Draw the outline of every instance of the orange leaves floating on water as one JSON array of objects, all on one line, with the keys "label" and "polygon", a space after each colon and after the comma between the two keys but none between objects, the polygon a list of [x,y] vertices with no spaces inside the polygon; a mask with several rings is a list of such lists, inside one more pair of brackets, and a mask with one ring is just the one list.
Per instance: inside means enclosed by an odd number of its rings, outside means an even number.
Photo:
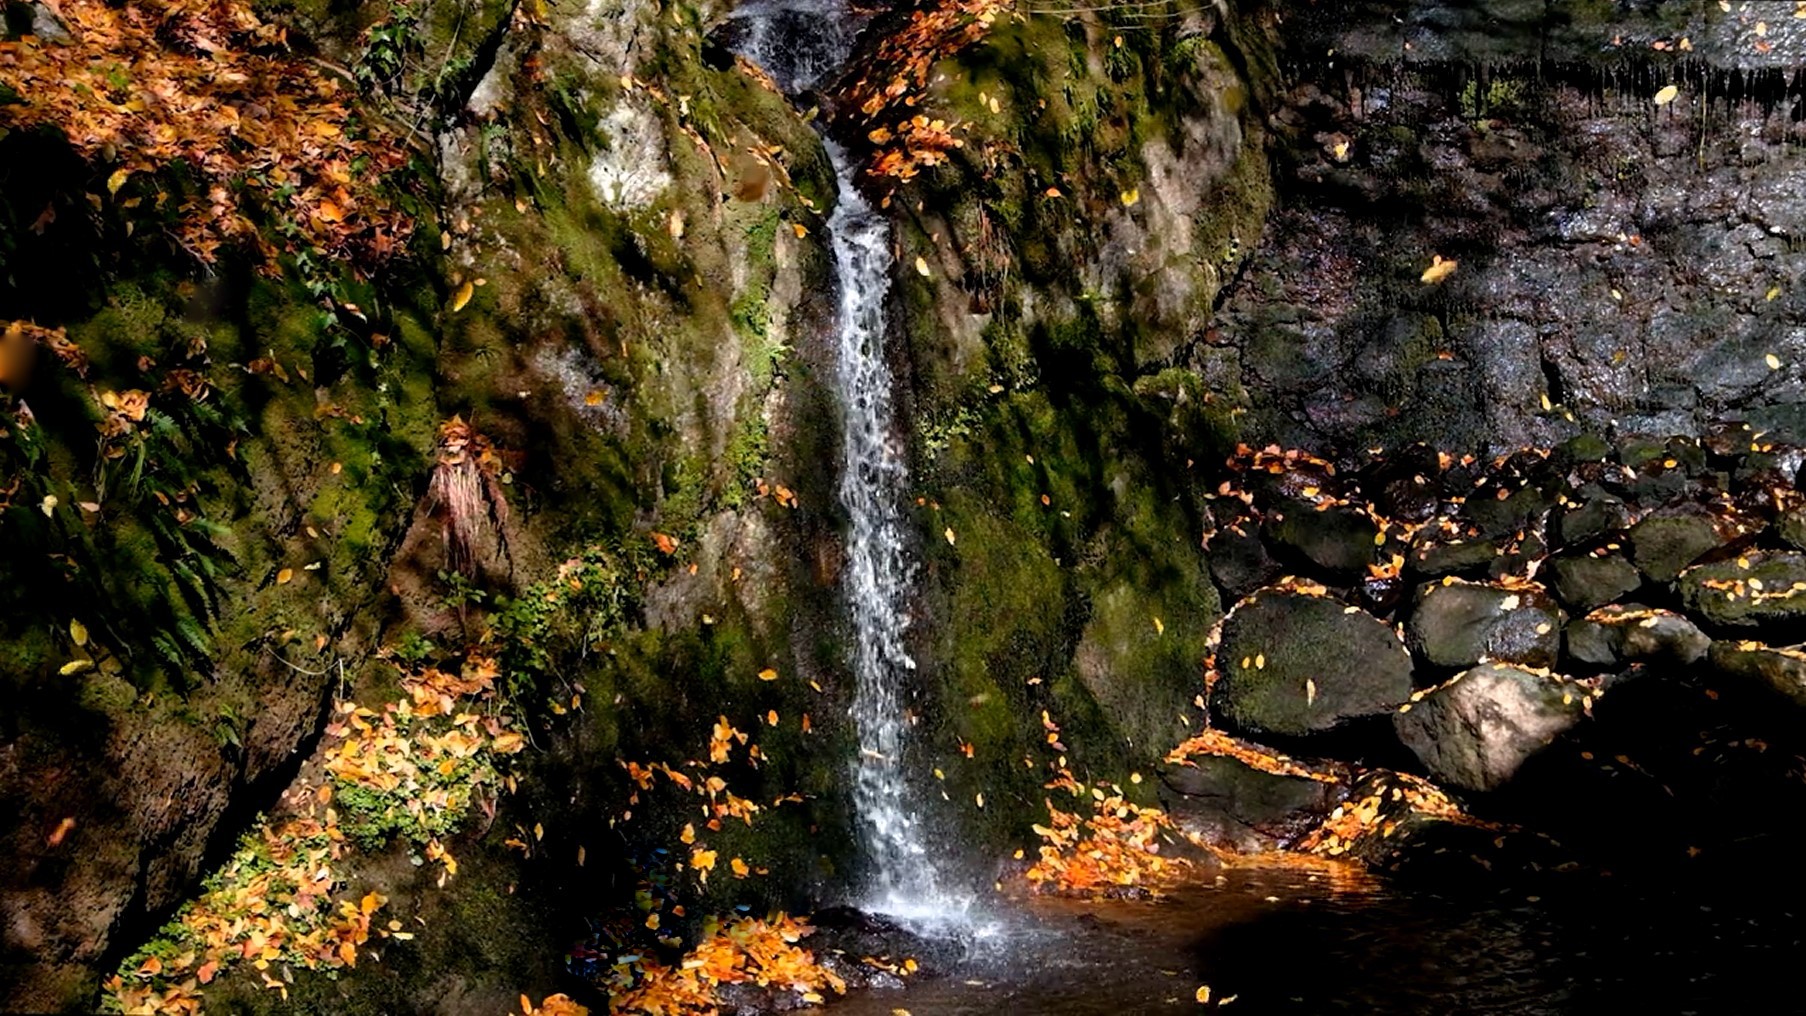
[{"label": "orange leaves floating on water", "polygon": [[1179,877],[1191,867],[1187,860],[1161,855],[1162,843],[1178,840],[1178,832],[1168,816],[1159,809],[1137,805],[1124,799],[1118,787],[1103,785],[1087,788],[1073,777],[1062,759],[1048,788],[1066,790],[1092,813],[1088,817],[1058,809],[1051,798],[1045,800],[1050,822],[1032,827],[1043,842],[1038,859],[1024,875],[1038,891],[1083,894],[1122,888],[1146,888]]}]

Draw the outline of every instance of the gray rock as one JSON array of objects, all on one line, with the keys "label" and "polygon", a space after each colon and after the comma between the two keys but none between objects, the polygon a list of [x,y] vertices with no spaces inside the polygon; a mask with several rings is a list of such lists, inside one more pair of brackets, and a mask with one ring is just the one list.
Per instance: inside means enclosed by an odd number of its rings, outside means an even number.
[{"label": "gray rock", "polygon": [[1706,656],[1712,640],[1687,618],[1671,611],[1627,605],[1602,608],[1569,625],[1565,634],[1569,655],[1582,662],[1602,666],[1639,662],[1667,662],[1690,664]]},{"label": "gray rock", "polygon": [[1796,552],[1754,551],[1736,558],[1690,568],[1675,583],[1689,612],[1713,625],[1736,628],[1749,628],[1772,622],[1791,621],[1806,618],[1806,556]]},{"label": "gray rock", "polygon": [[1495,789],[1511,778],[1525,761],[1582,718],[1586,691],[1559,679],[1508,665],[1488,664],[1470,669],[1397,713],[1394,723],[1399,736],[1438,782],[1468,790],[1483,791]]},{"label": "gray rock", "polygon": [[1450,540],[1442,542],[1419,541],[1414,547],[1411,557],[1412,569],[1422,575],[1438,577],[1445,575],[1484,570],[1500,555],[1500,548],[1497,540]]},{"label": "gray rock", "polygon": [[1624,528],[1631,523],[1630,512],[1621,500],[1609,495],[1598,495],[1588,499],[1584,504],[1568,508],[1561,516],[1558,526],[1560,537],[1564,543],[1576,543],[1586,541]]},{"label": "gray rock", "polygon": [[1406,635],[1410,648],[1434,665],[1461,668],[1485,661],[1516,663],[1534,667],[1553,667],[1558,659],[1565,616],[1553,599],[1538,589],[1514,589],[1496,585],[1446,579],[1419,587]]},{"label": "gray rock", "polygon": [[1391,627],[1360,609],[1331,598],[1276,587],[1257,592],[1241,602],[1225,617],[1216,658],[1219,677],[1211,696],[1211,707],[1229,729],[1241,732],[1298,735],[1331,729],[1355,717],[1387,714],[1407,700],[1412,690],[1412,660]]},{"label": "gray rock", "polygon": [[1724,545],[1728,540],[1721,532],[1717,519],[1702,506],[1688,504],[1661,509],[1643,518],[1629,532],[1635,565],[1649,578],[1658,582],[1670,582],[1693,562],[1706,553]]},{"label": "gray rock", "polygon": [[1722,674],[1768,688],[1800,706],[1806,707],[1806,646],[1771,647],[1758,642],[1744,641],[1740,642],[1720,641],[1712,644],[1709,655],[1710,664]]},{"label": "gray rock", "polygon": [[1635,590],[1642,584],[1642,575],[1621,553],[1610,553],[1598,556],[1589,554],[1563,555],[1550,561],[1554,588],[1563,603],[1575,612],[1586,612],[1610,603]]}]

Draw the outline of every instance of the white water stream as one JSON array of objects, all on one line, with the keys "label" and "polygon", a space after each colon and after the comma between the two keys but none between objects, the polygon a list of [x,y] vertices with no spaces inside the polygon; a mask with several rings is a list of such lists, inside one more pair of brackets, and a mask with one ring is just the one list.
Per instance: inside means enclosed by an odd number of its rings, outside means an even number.
[{"label": "white water stream", "polygon": [[[906,769],[911,678],[916,666],[905,645],[915,568],[902,504],[907,494],[908,466],[896,429],[892,375],[885,357],[885,307],[894,263],[890,226],[854,185],[857,167],[835,142],[823,137],[839,183],[837,203],[827,224],[839,297],[834,387],[841,413],[844,464],[838,492],[849,521],[842,586],[853,631],[850,664],[857,684],[851,714],[861,747],[853,765],[853,796],[867,865],[861,907],[923,925],[961,924],[971,898],[952,895],[943,887]],[[754,0],[733,14],[744,26],[736,47],[790,93],[814,87],[841,66],[857,31],[857,17],[839,0]]]}]

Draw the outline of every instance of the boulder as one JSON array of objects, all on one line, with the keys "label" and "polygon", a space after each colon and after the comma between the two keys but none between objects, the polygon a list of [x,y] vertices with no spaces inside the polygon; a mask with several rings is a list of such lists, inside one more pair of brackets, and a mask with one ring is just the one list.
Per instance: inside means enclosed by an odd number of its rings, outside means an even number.
[{"label": "boulder", "polygon": [[1783,541],[1795,549],[1806,550],[1806,505],[1798,505],[1782,511],[1776,518],[1774,524],[1776,535]]},{"label": "boulder", "polygon": [[1631,523],[1630,512],[1621,499],[1607,494],[1596,494],[1579,505],[1571,506],[1562,514],[1557,528],[1562,541],[1568,544],[1579,543],[1597,538],[1624,528]]},{"label": "boulder", "polygon": [[1239,758],[1227,756],[1197,756],[1183,763],[1166,766],[1161,772],[1163,806],[1183,831],[1211,843],[1244,852],[1257,852],[1287,845],[1316,826],[1334,808],[1345,789],[1344,783],[1258,768]]},{"label": "boulder", "polygon": [[1285,511],[1275,513],[1266,524],[1267,535],[1278,545],[1291,549],[1319,567],[1333,572],[1363,574],[1374,560],[1379,530],[1374,521],[1364,510],[1347,505],[1336,505],[1320,510],[1303,501],[1288,502]]},{"label": "boulder", "polygon": [[1725,675],[1767,688],[1800,706],[1806,707],[1806,646],[1771,647],[1755,641],[1722,641],[1711,644],[1709,660],[1713,668]]},{"label": "boulder", "polygon": [[1642,584],[1642,575],[1621,553],[1562,555],[1551,560],[1554,590],[1566,606],[1577,612],[1586,612],[1610,603],[1635,590]]},{"label": "boulder", "polygon": [[1796,552],[1753,551],[1739,557],[1687,569],[1676,582],[1687,611],[1713,625],[1734,628],[1752,628],[1768,623],[1796,621],[1806,616],[1806,555]]},{"label": "boulder", "polygon": [[1240,732],[1300,735],[1331,729],[1353,718],[1386,714],[1407,700],[1412,690],[1412,660],[1392,628],[1373,616],[1340,600],[1285,587],[1270,587],[1239,602],[1224,619],[1217,656],[1218,677],[1211,696],[1211,708],[1230,729]]},{"label": "boulder", "polygon": [[1485,791],[1499,787],[1512,777],[1524,762],[1583,716],[1586,690],[1559,678],[1504,664],[1486,664],[1466,671],[1401,709],[1393,721],[1399,736],[1438,782],[1468,790]]},{"label": "boulder", "polygon": [[1501,553],[1500,543],[1496,540],[1467,540],[1452,539],[1443,541],[1420,541],[1414,545],[1410,561],[1413,570],[1422,575],[1435,577],[1466,572],[1478,572],[1486,570]]},{"label": "boulder", "polygon": [[1408,645],[1432,664],[1445,667],[1467,667],[1485,660],[1547,668],[1555,666],[1559,655],[1564,614],[1551,597],[1536,588],[1516,588],[1451,579],[1420,586],[1407,628]]},{"label": "boulder", "polygon": [[1251,524],[1217,530],[1211,537],[1206,550],[1211,575],[1228,599],[1239,599],[1278,579],[1283,570],[1272,557]]},{"label": "boulder", "polygon": [[1728,538],[1721,532],[1719,520],[1704,506],[1684,504],[1659,510],[1645,517],[1629,530],[1629,538],[1632,544],[1634,564],[1649,578],[1658,582],[1671,582],[1690,564],[1706,553],[1724,545]]},{"label": "boulder", "polygon": [[1641,662],[1694,663],[1706,655],[1712,640],[1687,618],[1671,611],[1625,605],[1604,607],[1569,625],[1566,631],[1567,648],[1571,657],[1582,662],[1602,666]]}]

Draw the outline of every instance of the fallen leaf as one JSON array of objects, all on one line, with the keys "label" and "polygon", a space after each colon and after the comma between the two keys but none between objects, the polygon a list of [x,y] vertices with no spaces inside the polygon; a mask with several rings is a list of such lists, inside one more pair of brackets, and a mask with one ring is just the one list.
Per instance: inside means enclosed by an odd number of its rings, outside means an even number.
[{"label": "fallen leaf", "polygon": [[923,257],[919,256],[915,259],[915,268],[918,274],[924,277],[931,277],[931,272],[929,266]]},{"label": "fallen leaf", "polygon": [[1670,84],[1657,91],[1653,98],[1654,104],[1658,106],[1668,105],[1678,97],[1678,85]]},{"label": "fallen leaf", "polygon": [[450,310],[455,313],[461,310],[468,304],[474,293],[474,284],[467,279],[455,293],[450,306]]},{"label": "fallen leaf", "polygon": [[1421,275],[1421,281],[1426,284],[1434,284],[1442,281],[1454,273],[1457,267],[1457,261],[1453,259],[1445,259],[1439,255],[1434,255],[1432,264]]}]

